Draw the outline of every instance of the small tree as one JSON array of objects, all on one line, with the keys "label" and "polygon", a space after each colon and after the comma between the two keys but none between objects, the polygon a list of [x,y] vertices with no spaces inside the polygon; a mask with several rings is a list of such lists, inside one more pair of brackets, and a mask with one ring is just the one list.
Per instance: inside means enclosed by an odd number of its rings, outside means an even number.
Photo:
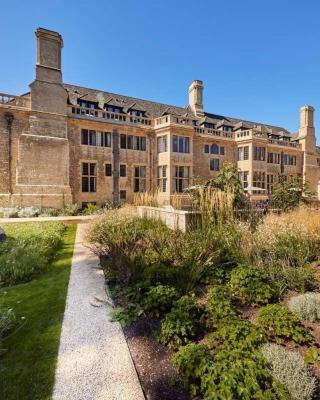
[{"label": "small tree", "polygon": [[307,185],[304,183],[302,178],[297,176],[287,181],[285,175],[280,175],[278,182],[275,186],[274,185],[272,198],[275,206],[286,211],[296,207],[301,203],[304,197],[310,195],[310,192],[308,192]]},{"label": "small tree", "polygon": [[232,192],[234,195],[234,199],[235,203],[240,201],[244,193],[243,187],[241,182],[239,178],[239,169],[235,164],[231,163],[224,163],[217,176],[208,182],[207,186],[216,188],[222,191],[227,192]]}]

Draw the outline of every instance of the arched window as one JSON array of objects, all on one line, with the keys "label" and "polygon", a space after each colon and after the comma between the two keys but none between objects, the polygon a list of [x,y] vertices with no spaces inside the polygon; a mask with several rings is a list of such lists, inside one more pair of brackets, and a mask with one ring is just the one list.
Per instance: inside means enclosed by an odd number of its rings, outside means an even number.
[{"label": "arched window", "polygon": [[210,150],[211,154],[219,154],[219,148],[217,144],[212,144]]}]

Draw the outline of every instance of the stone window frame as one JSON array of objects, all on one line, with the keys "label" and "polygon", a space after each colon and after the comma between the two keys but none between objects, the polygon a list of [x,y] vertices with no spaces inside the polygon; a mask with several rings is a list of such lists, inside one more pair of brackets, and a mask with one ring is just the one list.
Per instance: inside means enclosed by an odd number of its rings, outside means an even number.
[{"label": "stone window frame", "polygon": [[[189,186],[191,175],[191,166],[189,165],[173,165],[172,172],[172,191],[175,193],[183,193],[185,189]],[[187,174],[185,173],[187,170]]]},{"label": "stone window frame", "polygon": [[220,159],[218,158],[210,158],[209,167],[210,171],[219,171],[221,166],[220,163]]},{"label": "stone window frame", "polygon": [[157,171],[158,188],[160,192],[165,193],[167,192],[168,172],[168,165],[159,165]]},{"label": "stone window frame", "polygon": [[[81,160],[80,163],[80,175],[81,189],[81,193],[86,193],[88,194],[97,192],[97,184],[98,168],[98,164],[96,160]],[[88,166],[88,173],[84,175],[84,165],[87,164]],[[85,181],[87,181],[87,186],[88,190],[83,190],[85,185],[84,184]],[[93,174],[91,169],[94,164],[95,168]]]},{"label": "stone window frame", "polygon": [[[133,170],[133,175],[132,173],[133,179],[133,192],[136,193],[142,193],[146,192],[147,172],[147,165],[145,164],[136,164],[132,166]],[[137,168],[139,169],[139,174],[137,175],[136,176]],[[144,170],[144,174],[140,173]]]}]

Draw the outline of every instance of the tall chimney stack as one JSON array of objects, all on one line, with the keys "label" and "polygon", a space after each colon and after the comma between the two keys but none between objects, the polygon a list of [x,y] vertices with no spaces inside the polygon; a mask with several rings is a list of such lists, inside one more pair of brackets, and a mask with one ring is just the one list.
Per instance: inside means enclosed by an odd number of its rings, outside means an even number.
[{"label": "tall chimney stack", "polygon": [[194,80],[189,87],[189,106],[192,110],[197,116],[202,116],[204,115],[203,102],[203,91],[204,87],[203,86],[203,82],[200,80]]},{"label": "tall chimney stack", "polygon": [[67,112],[67,93],[63,86],[61,64],[61,53],[63,46],[62,36],[57,32],[56,32],[39,27],[35,33],[37,42],[37,52],[36,75],[35,81],[30,85],[31,93],[31,109],[37,111],[43,111],[65,115]]}]

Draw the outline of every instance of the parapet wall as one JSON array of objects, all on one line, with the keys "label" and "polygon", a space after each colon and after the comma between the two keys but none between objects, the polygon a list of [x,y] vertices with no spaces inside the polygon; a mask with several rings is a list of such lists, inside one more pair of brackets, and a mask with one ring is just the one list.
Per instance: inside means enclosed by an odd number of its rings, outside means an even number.
[{"label": "parapet wall", "polygon": [[170,207],[166,208],[143,206],[138,206],[137,209],[138,215],[141,217],[159,219],[165,223],[169,228],[174,229],[178,229],[185,232],[194,227],[199,219],[199,214],[189,211],[180,210],[176,210]]}]

